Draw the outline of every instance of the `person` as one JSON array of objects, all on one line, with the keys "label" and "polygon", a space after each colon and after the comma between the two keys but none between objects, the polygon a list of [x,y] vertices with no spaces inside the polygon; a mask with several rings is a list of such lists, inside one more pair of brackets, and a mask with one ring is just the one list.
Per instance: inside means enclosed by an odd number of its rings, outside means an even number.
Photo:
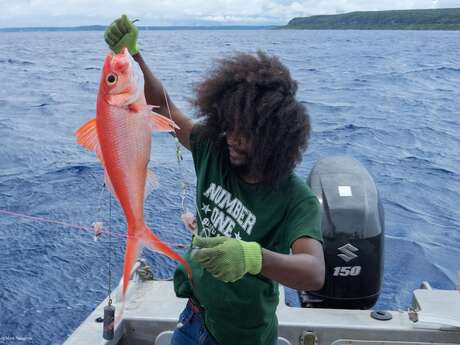
[{"label": "person", "polygon": [[172,344],[266,345],[275,344],[277,340],[276,308],[279,302],[278,283],[292,288],[312,291],[320,289],[324,282],[325,269],[322,245],[320,211],[319,202],[305,182],[295,175],[294,169],[301,160],[308,143],[310,128],[309,116],[304,106],[295,98],[297,83],[291,77],[289,71],[278,58],[259,51],[255,54],[239,53],[221,59],[211,71],[209,77],[196,86],[193,104],[197,110],[198,121],[192,120],[176,106],[145,62],[137,45],[138,28],[124,15],[112,23],[105,32],[105,40],[115,53],[126,47],[142,70],[145,78],[145,93],[148,104],[159,106],[156,111],[172,118],[180,128],[176,131],[180,143],[191,151],[197,178],[196,196],[198,228],[190,250],[185,256],[192,268],[192,283],[181,265],[174,274],[174,286],[177,297],[189,298],[187,306],[179,318],[178,328],[174,332]]}]

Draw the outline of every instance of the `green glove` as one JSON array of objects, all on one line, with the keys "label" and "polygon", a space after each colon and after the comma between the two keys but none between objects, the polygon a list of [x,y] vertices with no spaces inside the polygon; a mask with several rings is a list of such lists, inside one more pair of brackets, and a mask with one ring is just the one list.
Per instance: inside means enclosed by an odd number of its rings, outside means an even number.
[{"label": "green glove", "polygon": [[192,251],[192,258],[197,261],[215,277],[225,282],[234,282],[243,277],[247,273],[254,274],[259,274],[262,267],[262,255],[261,246],[255,242],[249,242],[221,236],[204,238],[199,236],[195,236],[192,243],[201,248]]},{"label": "green glove", "polygon": [[131,55],[136,55],[139,51],[137,44],[138,30],[136,26],[130,21],[126,15],[122,15],[120,18],[115,20],[106,30],[104,36],[106,42],[114,53],[119,53],[122,48],[126,47]]}]

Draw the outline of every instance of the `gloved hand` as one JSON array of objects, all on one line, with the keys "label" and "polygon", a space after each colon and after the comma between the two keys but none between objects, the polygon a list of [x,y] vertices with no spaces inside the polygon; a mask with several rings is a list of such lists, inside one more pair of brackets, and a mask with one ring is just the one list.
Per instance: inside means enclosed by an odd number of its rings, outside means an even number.
[{"label": "gloved hand", "polygon": [[225,282],[234,282],[243,277],[246,273],[255,274],[259,274],[262,268],[262,253],[261,246],[255,242],[248,242],[222,236],[203,238],[205,237],[195,236],[192,243],[201,248],[193,250],[191,255],[193,259],[197,261],[215,277]]},{"label": "gloved hand", "polygon": [[122,48],[126,47],[131,55],[136,55],[139,51],[137,44],[138,30],[136,26],[130,21],[126,15],[122,15],[120,18],[115,20],[106,30],[104,36],[106,42],[114,53],[119,53]]}]

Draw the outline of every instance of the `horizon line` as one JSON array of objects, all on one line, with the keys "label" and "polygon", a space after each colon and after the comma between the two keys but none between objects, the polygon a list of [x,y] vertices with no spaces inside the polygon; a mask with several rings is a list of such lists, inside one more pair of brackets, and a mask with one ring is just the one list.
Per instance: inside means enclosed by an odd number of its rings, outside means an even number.
[{"label": "horizon line", "polygon": [[[137,26],[138,29],[155,28],[199,28],[214,27],[218,28],[227,27],[273,27],[285,25],[286,24],[190,24],[182,25],[184,24],[176,25],[173,24],[169,25],[145,25]],[[9,29],[68,29],[91,28],[105,28],[110,25],[94,24],[88,24],[86,25],[81,25],[59,26],[18,26],[0,27],[0,30]]]}]

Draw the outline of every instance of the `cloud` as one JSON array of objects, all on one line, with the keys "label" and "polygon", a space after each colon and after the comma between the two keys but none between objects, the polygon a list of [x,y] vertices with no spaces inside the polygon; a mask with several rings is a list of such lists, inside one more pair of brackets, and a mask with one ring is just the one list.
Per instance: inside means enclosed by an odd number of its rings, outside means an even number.
[{"label": "cloud", "polygon": [[438,0],[433,2],[436,2],[436,7],[439,8],[451,8],[460,7],[460,0]]},{"label": "cloud", "polygon": [[334,14],[354,11],[398,9],[460,7],[460,0],[401,0],[397,2],[393,0],[249,0],[217,0],[211,1],[197,0],[181,1],[159,0],[119,0],[105,1],[83,0],[0,0],[0,26],[30,26],[34,25],[45,26],[107,24],[124,12],[131,17],[141,19],[141,25],[189,25],[195,23],[262,24],[284,24],[294,17],[321,14]]}]

